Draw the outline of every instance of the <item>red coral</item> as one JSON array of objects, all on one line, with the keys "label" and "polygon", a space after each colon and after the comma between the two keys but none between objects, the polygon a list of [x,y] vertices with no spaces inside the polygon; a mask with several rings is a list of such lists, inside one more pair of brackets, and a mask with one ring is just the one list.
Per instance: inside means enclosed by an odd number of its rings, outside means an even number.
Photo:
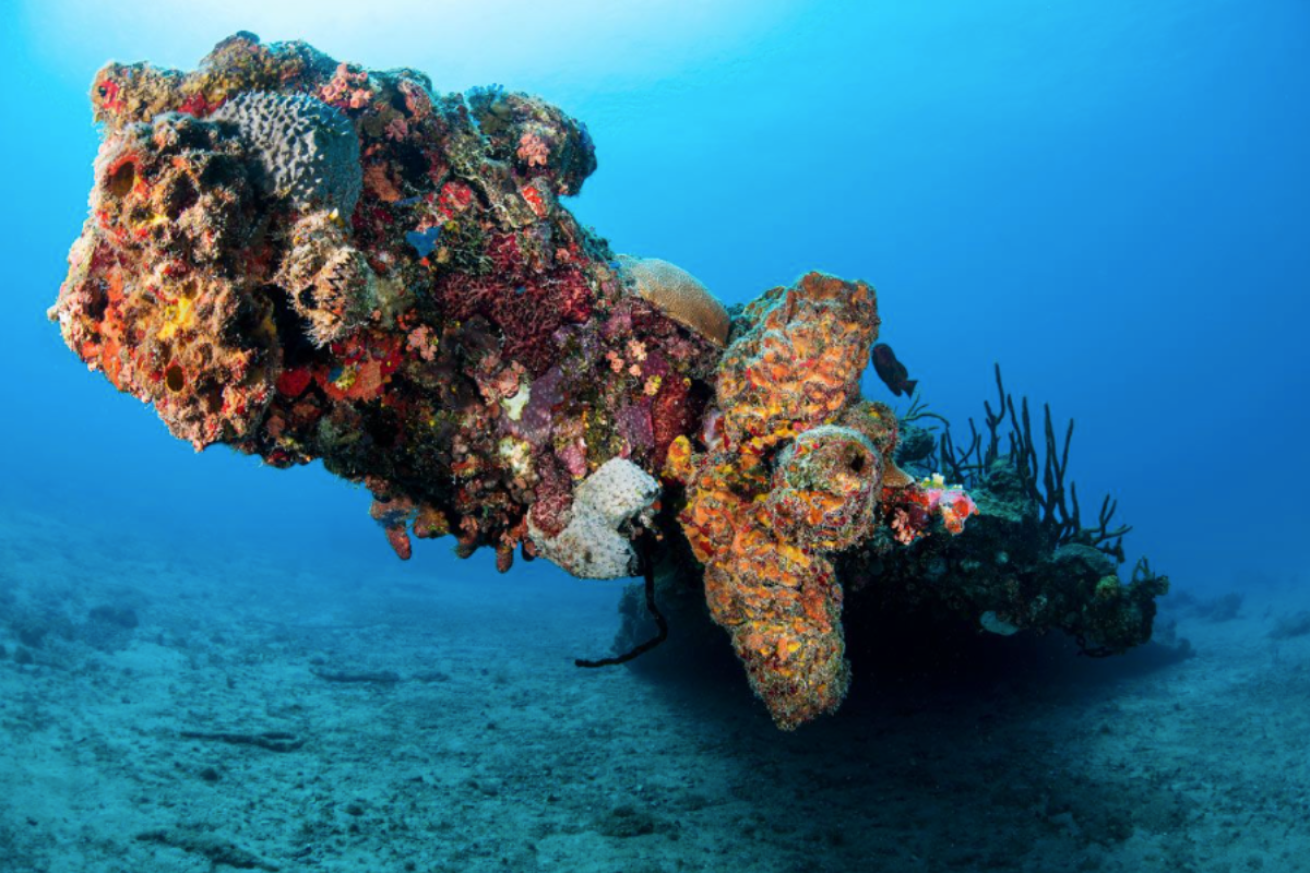
[{"label": "red coral", "polygon": [[704,411],[706,398],[693,396],[689,379],[675,375],[661,380],[661,386],[654,399],[651,410],[652,430],[654,443],[652,461],[657,470],[663,467],[669,448],[675,439],[694,430]]},{"label": "red coral", "polygon": [[313,376],[309,369],[304,367],[286,371],[277,380],[276,387],[279,393],[291,397],[299,397],[308,387],[313,380]]},{"label": "red coral", "polygon": [[457,181],[447,182],[442,188],[438,200],[438,206],[444,219],[448,219],[466,210],[474,200],[474,194],[472,190],[467,184]]},{"label": "red coral", "polygon": [[104,110],[115,113],[122,111],[125,105],[120,95],[120,84],[107,78],[100,81],[94,90],[101,100],[100,104]]},{"label": "red coral", "polygon": [[549,537],[558,536],[568,523],[568,512],[572,504],[572,480],[562,464],[549,452],[537,456],[535,465],[539,478],[530,512],[532,523]]},{"label": "red coral", "polygon": [[504,334],[504,357],[522,362],[534,376],[544,373],[560,356],[553,334],[565,323],[585,323],[592,315],[594,294],[582,272],[575,267],[565,266],[543,276],[533,276],[525,265],[521,251],[513,235],[506,234],[491,238],[485,251],[496,267],[491,276],[472,276],[465,273],[446,274],[438,281],[438,295],[450,316],[461,320],[483,314]]},{"label": "red coral", "polygon": [[215,105],[211,105],[203,92],[196,92],[187,97],[178,108],[179,112],[201,118],[205,117],[219,107]]},{"label": "red coral", "polygon": [[412,544],[405,528],[403,527],[386,528],[386,534],[388,541],[400,560],[409,560],[412,555]]},{"label": "red coral", "polygon": [[549,208],[538,189],[531,185],[524,185],[520,190],[521,195],[538,218],[543,218],[549,213]]}]

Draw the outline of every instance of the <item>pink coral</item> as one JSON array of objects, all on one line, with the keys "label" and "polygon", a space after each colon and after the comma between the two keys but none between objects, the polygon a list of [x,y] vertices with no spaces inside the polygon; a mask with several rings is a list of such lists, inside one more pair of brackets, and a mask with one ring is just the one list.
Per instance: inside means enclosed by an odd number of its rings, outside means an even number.
[{"label": "pink coral", "polygon": [[978,508],[968,493],[959,487],[948,487],[939,474],[930,479],[904,487],[884,488],[885,515],[897,542],[907,546],[930,533],[936,520],[940,519],[948,533],[961,534],[968,518],[978,513]]},{"label": "pink coral", "polygon": [[332,79],[320,89],[320,96],[323,101],[343,109],[359,109],[368,105],[372,98],[372,93],[368,88],[368,74],[361,70],[353,69],[351,65],[343,62],[338,65]]},{"label": "pink coral", "polygon": [[548,164],[550,151],[548,146],[539,136],[532,132],[524,132],[520,138],[516,155],[529,167],[543,167]]}]

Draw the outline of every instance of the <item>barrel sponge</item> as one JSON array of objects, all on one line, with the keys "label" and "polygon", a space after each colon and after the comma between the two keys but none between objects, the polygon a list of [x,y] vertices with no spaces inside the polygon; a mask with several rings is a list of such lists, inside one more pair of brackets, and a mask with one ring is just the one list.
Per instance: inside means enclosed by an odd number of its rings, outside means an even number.
[{"label": "barrel sponge", "polygon": [[650,508],[660,493],[659,482],[633,463],[623,458],[611,458],[576,487],[570,521],[556,537],[550,537],[530,522],[529,532],[541,553],[564,570],[579,578],[610,579],[635,575],[639,570],[638,556],[622,528]]},{"label": "barrel sponge", "polygon": [[883,459],[868,436],[853,428],[823,425],[801,433],[775,457],[771,489],[765,502],[773,527],[794,543],[810,550],[837,551],[851,547],[872,535],[876,510],[883,482]]},{"label": "barrel sponge", "polygon": [[348,230],[329,213],[319,210],[300,216],[292,226],[290,235],[291,246],[276,276],[276,281],[287,291],[293,306],[303,319],[306,334],[319,348],[342,338],[364,324],[378,304],[376,277],[362,252],[350,245]]},{"label": "barrel sponge", "polygon": [[362,187],[359,141],[353,123],[343,112],[311,96],[254,92],[240,95],[222,106],[210,118],[214,120],[232,123],[254,155],[261,170],[257,180],[265,194],[279,199],[286,198],[302,209],[316,208],[335,209],[346,218],[353,212]]}]

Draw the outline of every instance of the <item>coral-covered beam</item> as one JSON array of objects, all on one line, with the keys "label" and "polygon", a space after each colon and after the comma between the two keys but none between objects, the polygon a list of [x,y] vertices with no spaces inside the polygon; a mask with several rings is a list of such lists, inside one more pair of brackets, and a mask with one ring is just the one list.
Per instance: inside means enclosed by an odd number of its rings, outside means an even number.
[{"label": "coral-covered beam", "polygon": [[668,518],[659,535],[686,536],[705,567],[705,595],[778,724],[790,728],[840,704],[848,680],[841,626],[842,587],[829,556],[862,542],[905,543],[942,526],[957,531],[971,505],[910,482],[892,463],[898,428],[889,408],[862,400],[857,387],[879,324],[873,288],[816,273],[765,294],[734,318],[692,275],[664,261],[617,256],[561,204],[597,167],[587,127],[538,98],[494,88],[444,95],[413,70],[376,71],[336,61],[300,42],[265,45],[244,32],[219,44],[194,72],[112,63],[96,74],[91,101],[103,131],[87,221],[70,254],[70,269],[51,314],[72,351],[119,389],[152,405],[173,434],[200,449],[222,443],[282,468],[314,461],[373,493],[372,515],[400,559],[412,557],[412,537],[455,536],[462,557],[489,546],[504,571],[517,554],[543,555],[578,577],[613,578],[638,572],[632,538]]}]

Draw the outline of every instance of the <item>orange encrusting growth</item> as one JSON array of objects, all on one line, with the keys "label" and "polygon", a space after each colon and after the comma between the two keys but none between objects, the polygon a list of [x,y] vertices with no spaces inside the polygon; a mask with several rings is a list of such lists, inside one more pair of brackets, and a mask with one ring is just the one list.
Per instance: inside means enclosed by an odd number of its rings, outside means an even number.
[{"label": "orange encrusting growth", "polygon": [[702,435],[707,451],[697,453],[686,435],[671,444],[664,474],[685,486],[685,505],[678,519],[697,559],[705,565],[705,592],[711,617],[728,631],[753,687],[781,728],[791,729],[839,706],[850,682],[841,621],[843,591],[830,555],[875,539],[881,524],[889,528],[874,547],[904,542],[899,529],[891,529],[887,507],[921,506],[907,528],[917,537],[943,517],[951,533],[958,533],[973,507],[963,492],[924,488],[894,465],[898,423],[889,407],[860,398],[859,379],[879,329],[875,292],[869,285],[811,272],[792,287],[771,289],[744,311],[745,330],[723,355],[717,379],[716,407]]},{"label": "orange encrusting growth", "polygon": [[728,349],[720,364],[717,393],[729,445],[757,455],[802,431],[831,421],[859,396],[858,383],[880,325],[874,288],[862,282],[849,282],[813,271],[792,288],[775,288],[748,305],[744,317],[754,322],[752,329]]},{"label": "orange encrusting growth", "polygon": [[250,191],[237,171],[234,149],[212,130],[198,129],[188,118],[164,117],[155,130],[132,128],[105,144],[96,162],[97,184],[91,199],[92,213],[70,255],[70,270],[52,315],[58,318],[65,340],[93,369],[101,369],[116,387],[154,405],[173,433],[198,448],[244,437],[260,419],[273,393],[281,358],[274,325],[274,303],[261,285],[248,279],[237,256],[243,238],[239,228],[251,206]]},{"label": "orange encrusting growth", "polygon": [[[726,351],[719,370],[717,401],[722,413],[722,441],[708,453],[695,454],[686,436],[670,448],[665,473],[686,485],[686,505],[679,519],[697,558],[705,564],[705,591],[712,618],[728,630],[753,686],[779,726],[790,730],[840,705],[850,680],[840,622],[842,591],[827,553],[867,537],[872,531],[884,460],[876,445],[887,441],[874,415],[858,415],[858,378],[878,329],[874,289],[812,272],[791,289],[775,288],[746,310],[754,325]],[[862,428],[845,426],[844,417],[858,420]]]}]

